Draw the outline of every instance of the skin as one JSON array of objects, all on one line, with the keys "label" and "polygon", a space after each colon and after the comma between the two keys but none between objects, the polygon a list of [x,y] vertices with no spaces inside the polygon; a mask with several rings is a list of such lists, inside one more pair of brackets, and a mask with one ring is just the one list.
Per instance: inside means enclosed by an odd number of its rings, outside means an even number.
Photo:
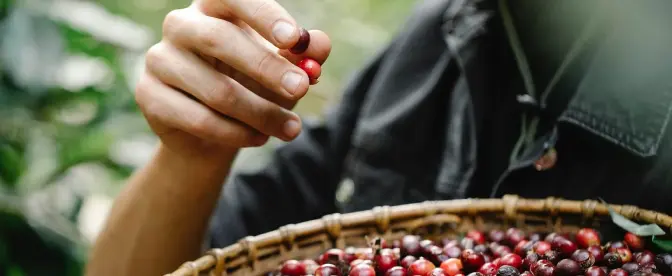
[{"label": "skin", "polygon": [[[196,0],[187,8],[170,12],[166,17],[163,26],[163,39],[147,52],[145,70],[136,88],[136,100],[151,128],[162,140],[151,161],[132,176],[115,202],[103,230],[95,242],[86,270],[86,275],[160,275],[171,272],[188,260],[192,260],[201,255],[201,248],[208,222],[232,163],[240,148],[261,146],[272,136],[289,142],[300,134],[301,120],[291,109],[308,92],[309,82],[307,75],[294,64],[307,57],[323,63],[330,53],[331,43],[327,35],[321,31],[311,30],[311,44],[305,53],[296,56],[288,51],[299,39],[298,25],[288,12],[273,0]],[[286,72],[292,72],[298,75],[288,88]],[[278,21],[290,27],[283,31],[278,29]]]}]

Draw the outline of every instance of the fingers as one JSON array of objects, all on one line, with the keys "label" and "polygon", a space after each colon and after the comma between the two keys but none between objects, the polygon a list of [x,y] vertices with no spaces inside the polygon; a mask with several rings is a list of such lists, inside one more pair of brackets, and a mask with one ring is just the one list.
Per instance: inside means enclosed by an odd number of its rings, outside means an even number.
[{"label": "fingers", "polygon": [[202,139],[237,148],[263,145],[268,137],[232,119],[228,119],[159,81],[148,74],[144,74],[136,87],[136,100],[149,121],[157,121],[164,125],[186,132]]},{"label": "fingers", "polygon": [[280,49],[279,53],[290,61],[294,64],[296,64],[304,58],[311,58],[322,64],[326,61],[330,54],[332,45],[331,46],[331,41],[327,34],[322,31],[318,30],[310,30],[311,41],[309,45],[307,50],[303,53],[299,55],[293,54],[288,50],[284,49]]},{"label": "fingers", "polygon": [[266,99],[262,98],[231,78],[217,71],[204,61],[192,53],[178,49],[166,43],[161,43],[149,50],[147,57],[147,69],[155,76],[168,85],[190,94],[204,104],[218,112],[233,118],[248,125],[264,134],[271,135],[287,141],[294,139],[300,131],[299,117],[295,114]]},{"label": "fingers", "polygon": [[306,73],[283,57],[255,41],[237,26],[227,21],[207,16],[197,12],[192,12],[188,9],[173,12],[167,17],[164,23],[164,36],[177,46],[189,49],[197,53],[216,58],[255,80],[264,86],[289,99],[295,100],[301,98],[308,90],[309,81]]},{"label": "fingers", "polygon": [[288,49],[295,45],[299,39],[299,31],[296,22],[282,6],[274,0],[220,0],[238,18],[249,25],[265,38],[277,47],[281,49]]}]

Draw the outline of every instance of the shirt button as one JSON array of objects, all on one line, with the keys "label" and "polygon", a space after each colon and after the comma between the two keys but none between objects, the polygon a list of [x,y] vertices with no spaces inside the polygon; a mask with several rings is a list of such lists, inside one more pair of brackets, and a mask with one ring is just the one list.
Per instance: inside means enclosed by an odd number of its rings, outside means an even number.
[{"label": "shirt button", "polygon": [[557,160],[557,152],[554,147],[553,149],[551,146],[551,148],[547,150],[545,154],[540,157],[539,159],[534,162],[535,169],[539,170],[537,171],[542,171],[547,170],[551,168],[556,164]]}]

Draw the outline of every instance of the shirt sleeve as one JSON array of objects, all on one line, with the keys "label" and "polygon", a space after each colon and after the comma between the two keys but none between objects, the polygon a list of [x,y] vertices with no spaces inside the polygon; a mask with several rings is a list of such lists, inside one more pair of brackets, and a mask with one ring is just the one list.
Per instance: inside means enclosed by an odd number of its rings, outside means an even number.
[{"label": "shirt sleeve", "polygon": [[272,155],[270,163],[261,171],[253,173],[239,173],[230,177],[223,189],[223,193],[213,214],[205,246],[211,248],[221,248],[229,245],[248,235],[255,235],[274,230],[284,225],[315,219],[327,214],[337,212],[335,194],[340,178],[342,167],[350,145],[350,140],[368,89],[375,76],[385,51],[382,52],[360,71],[344,92],[340,102],[326,118],[323,123],[311,124],[304,121],[304,130],[295,140],[276,149]]}]

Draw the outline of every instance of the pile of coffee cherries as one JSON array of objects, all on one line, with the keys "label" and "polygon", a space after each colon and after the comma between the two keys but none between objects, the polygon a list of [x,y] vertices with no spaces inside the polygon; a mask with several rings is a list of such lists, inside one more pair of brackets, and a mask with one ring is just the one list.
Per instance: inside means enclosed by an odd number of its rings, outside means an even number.
[{"label": "pile of coffee cherries", "polygon": [[416,275],[427,276],[515,276],[520,275],[553,276],[577,275],[596,276],[645,276],[672,275],[672,254],[664,253],[656,255],[645,248],[644,239],[631,233],[625,234],[624,239],[619,241],[613,241],[602,244],[600,235],[595,229],[585,228],[572,235],[555,233],[545,235],[534,233],[527,235],[520,229],[511,228],[505,231],[495,230],[485,233],[474,230],[470,231],[462,238],[437,241],[424,239],[415,235],[408,235],[399,240],[388,242],[378,238],[373,240],[369,247],[362,248],[330,249],[315,259],[297,260],[287,260],[278,270],[269,274],[292,276],[308,275],[323,276],[412,276]]}]

